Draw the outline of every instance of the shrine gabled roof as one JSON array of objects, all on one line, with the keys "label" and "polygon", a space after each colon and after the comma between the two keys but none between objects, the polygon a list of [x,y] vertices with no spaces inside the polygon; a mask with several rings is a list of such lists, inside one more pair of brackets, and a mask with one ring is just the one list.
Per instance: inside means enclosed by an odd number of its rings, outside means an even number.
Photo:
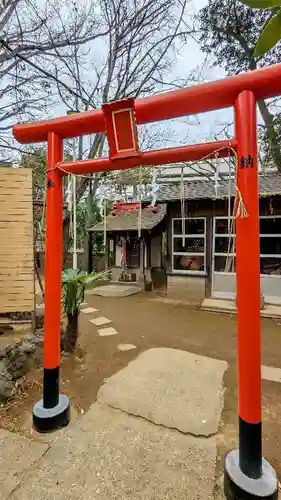
[{"label": "shrine gabled roof", "polygon": [[[184,199],[187,200],[214,199],[221,199],[228,198],[229,194],[229,181],[227,177],[219,180],[216,193],[214,183],[211,179],[193,180],[192,179],[184,181]],[[259,175],[259,191],[260,197],[281,196],[281,174],[275,172]],[[172,182],[174,183],[160,184],[157,194],[157,203],[164,203],[176,201],[181,199],[181,186],[179,182]],[[232,197],[235,193],[235,180],[232,178]]]},{"label": "shrine gabled roof", "polygon": [[[115,215],[111,214],[107,217],[106,224],[106,231],[113,231],[117,232],[128,231],[137,231],[139,227],[139,218],[140,214],[138,209],[130,211],[122,211]],[[159,224],[163,219],[166,213],[166,204],[161,204],[154,207],[155,208],[149,207],[142,208],[141,213],[141,223],[140,225],[142,230],[151,230]],[[105,228],[104,222],[100,222],[95,225],[89,228],[88,231],[97,232],[103,232]]]}]

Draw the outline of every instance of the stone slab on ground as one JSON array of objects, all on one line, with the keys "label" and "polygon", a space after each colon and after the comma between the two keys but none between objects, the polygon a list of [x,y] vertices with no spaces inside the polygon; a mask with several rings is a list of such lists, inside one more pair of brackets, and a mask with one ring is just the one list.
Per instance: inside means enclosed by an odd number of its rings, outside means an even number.
[{"label": "stone slab on ground", "polygon": [[20,483],[28,469],[34,466],[34,465],[46,451],[49,446],[45,443],[40,443],[2,429],[0,429],[0,493],[1,500],[5,500],[9,498],[11,493]]},{"label": "stone slab on ground", "polygon": [[135,294],[140,292],[142,291],[141,287],[129,285],[131,286],[115,285],[112,284],[110,285],[99,286],[85,292],[91,295],[97,295],[105,297],[123,297]]},{"label": "stone slab on ground", "polygon": [[194,304],[188,300],[186,299],[175,299],[167,297],[161,296],[160,297],[150,298],[149,300],[152,302],[157,302],[165,304],[178,305],[184,305],[193,309],[194,309]]},{"label": "stone slab on ground", "polygon": [[100,326],[111,323],[111,320],[105,317],[97,317],[99,318],[90,319],[89,321],[95,325],[96,326]]},{"label": "stone slab on ground", "polygon": [[166,348],[155,348],[142,353],[125,368],[107,380],[98,393],[98,401],[136,416],[140,416],[155,423],[170,428],[175,428],[184,433],[190,433],[194,435],[208,436],[217,432],[223,404],[223,377],[227,367],[227,362],[205,357],[179,350]]},{"label": "stone slab on ground", "polygon": [[262,379],[265,380],[276,382],[281,382],[281,369],[279,368],[278,368],[267,366],[262,365],[261,369]]},{"label": "stone slab on ground", "polygon": [[[235,301],[231,300],[223,299],[210,298],[206,298],[202,303],[201,308],[202,310],[221,313],[225,313],[236,314],[237,312]],[[281,318],[281,305],[265,304],[264,308],[260,312],[261,317],[268,318]]]},{"label": "stone slab on ground", "polygon": [[93,313],[98,312],[98,310],[92,307],[87,307],[83,309],[80,309],[80,312],[84,314],[89,314]]},{"label": "stone slab on ground", "polygon": [[126,351],[131,350],[136,348],[137,346],[133,344],[120,344],[117,346],[120,351]]},{"label": "stone slab on ground", "polygon": [[177,431],[159,427],[141,418],[136,418],[118,410],[111,409],[96,402],[83,417],[65,430],[64,435],[56,441],[41,460],[39,468],[28,472],[25,479],[8,500],[132,500],[213,500],[213,494],[216,459],[216,440],[214,436],[208,439],[183,435]]},{"label": "stone slab on ground", "polygon": [[104,328],[98,329],[98,332],[99,336],[109,336],[116,335],[119,333],[112,327],[106,327],[108,328]]}]

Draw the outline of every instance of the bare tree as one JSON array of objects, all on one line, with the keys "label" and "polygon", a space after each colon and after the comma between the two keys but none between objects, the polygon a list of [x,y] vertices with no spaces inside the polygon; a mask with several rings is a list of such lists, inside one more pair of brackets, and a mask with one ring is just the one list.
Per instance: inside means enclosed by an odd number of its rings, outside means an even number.
[{"label": "bare tree", "polygon": [[[274,10],[251,9],[237,0],[209,0],[207,5],[201,9],[196,17],[195,23],[198,28],[198,40],[201,50],[209,56],[213,65],[224,66],[228,75],[237,74],[243,71],[250,71],[276,63],[280,62],[280,42],[272,50],[260,58],[254,58],[253,54],[259,35],[265,24],[274,15]],[[265,125],[260,125],[260,135],[262,140],[264,161],[270,165],[274,164],[281,172],[281,117],[280,110],[272,103],[276,103],[276,99],[271,102],[258,100],[258,108]]]},{"label": "bare tree", "polygon": [[87,0],[79,0],[79,10],[76,2],[69,2],[65,0],[58,2],[46,0],[0,0],[0,144],[1,154],[16,146],[11,144],[10,128],[13,122],[38,117],[48,113],[47,107],[57,104],[58,100],[51,90],[51,82],[55,81],[70,94],[75,94],[75,90],[68,86],[67,82],[61,80],[54,70],[54,60],[58,57],[62,60],[69,58],[69,47],[87,44],[108,34],[102,31],[99,12],[96,4]]},{"label": "bare tree", "polygon": [[[172,67],[177,57],[177,53],[186,42],[189,34],[183,23],[187,0],[177,0],[173,3],[168,0],[96,0],[101,19],[99,27],[103,35],[87,44],[74,44],[67,49],[68,57],[60,57],[60,51],[56,49],[56,58],[52,69],[57,78],[51,82],[52,94],[58,94],[66,109],[80,111],[99,107],[103,103],[133,96],[138,97],[142,95],[151,94],[171,88],[178,88],[186,84],[186,80],[173,78]],[[121,190],[130,183],[134,185],[143,181],[148,182],[151,177],[151,169],[143,169],[141,174],[138,169],[129,174],[123,172],[111,174],[108,179],[105,174],[93,176],[91,191],[93,197],[103,183],[118,183]],[[86,138],[83,151],[82,140],[79,141],[79,155],[80,159],[87,148],[86,157],[98,157],[106,154],[108,146],[104,134],[96,134],[92,141]],[[144,149],[151,149],[152,142],[156,148],[163,145],[163,134],[156,133],[152,126],[140,128],[140,141]],[[88,185],[88,181],[82,178],[77,184],[77,200],[81,199]],[[67,249],[69,214],[65,215],[65,249]],[[48,54],[44,57],[48,62]]]},{"label": "bare tree", "polygon": [[[54,107],[59,108],[61,113],[70,109],[80,111],[98,107],[103,103],[131,96],[137,97],[183,86],[187,83],[184,79],[175,79],[171,72],[178,52],[186,44],[190,31],[184,22],[187,0],[97,0],[62,1],[45,0],[0,0],[0,119],[2,151],[19,145],[11,144],[10,128],[13,122],[50,115]],[[88,157],[96,157],[105,154],[107,146],[104,134],[97,134],[92,141],[85,140]],[[95,175],[92,184],[93,196],[105,179],[105,175]],[[145,141],[145,148],[150,149],[150,127],[140,131],[140,135]],[[88,181],[82,179],[78,184],[78,200],[86,192]],[[65,235],[69,234],[68,228],[69,214],[65,216]],[[136,182],[139,178],[139,173],[135,172],[129,176]],[[160,146],[161,136],[157,132],[154,136]],[[79,157],[83,156],[83,148],[80,140]],[[142,170],[147,179],[150,174],[148,170]]]},{"label": "bare tree", "polygon": [[[183,80],[174,80],[172,73],[172,68],[177,56],[178,51],[187,40],[189,32],[184,26],[183,22],[186,8],[187,0],[177,0],[173,3],[169,0],[97,0],[101,14],[101,29],[106,35],[86,46],[73,47],[71,56],[67,59],[56,59],[56,73],[70,88],[75,89],[79,96],[78,100],[62,86],[58,80],[56,86],[62,101],[68,109],[76,109],[80,111],[90,108],[97,108],[103,103],[129,97],[137,97],[158,92],[167,89],[183,86],[187,82]],[[94,138],[88,156],[92,158],[103,155],[107,147],[104,135],[98,133]],[[95,175],[93,179],[92,193],[96,192],[104,175]],[[87,186],[87,180],[82,179],[78,184],[78,200],[83,194]]]}]

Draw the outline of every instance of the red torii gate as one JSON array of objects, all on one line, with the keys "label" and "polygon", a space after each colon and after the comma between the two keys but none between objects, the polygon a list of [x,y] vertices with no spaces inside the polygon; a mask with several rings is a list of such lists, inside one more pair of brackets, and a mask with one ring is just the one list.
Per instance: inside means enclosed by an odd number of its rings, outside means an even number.
[{"label": "red torii gate", "polygon": [[[261,390],[260,314],[259,202],[258,185],[256,119],[256,100],[281,95],[281,64],[218,81],[135,100],[131,99],[105,105],[101,109],[39,122],[15,125],[13,129],[15,138],[21,143],[48,142],[46,243],[46,278],[44,344],[44,376],[43,399],[33,407],[33,422],[38,431],[47,432],[69,424],[69,399],[59,393],[61,287],[62,254],[63,176],[67,174],[81,174],[131,168],[146,165],[156,165],[187,161],[197,161],[205,157],[237,155],[237,186],[247,210],[247,217],[236,219],[236,257],[238,328],[239,441],[239,450],[232,450],[225,458],[225,493],[228,499],[247,499],[256,498],[277,499],[277,481],[275,473],[271,466],[262,456]],[[231,140],[145,152],[138,151],[136,124],[164,120],[233,106],[235,111],[235,138]],[[106,133],[108,137],[110,152],[109,158],[105,158],[68,162],[63,162],[63,139],[93,133]]]}]

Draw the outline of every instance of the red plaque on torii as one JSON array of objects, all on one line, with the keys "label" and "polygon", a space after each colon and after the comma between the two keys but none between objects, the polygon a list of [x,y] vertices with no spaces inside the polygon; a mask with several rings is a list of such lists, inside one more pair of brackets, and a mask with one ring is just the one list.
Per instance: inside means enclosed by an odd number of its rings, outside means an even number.
[{"label": "red plaque on torii", "polygon": [[137,126],[135,116],[135,99],[130,98],[110,103],[104,104],[102,108],[104,114],[106,131],[109,147],[109,156],[111,160],[123,159],[132,157],[139,156]]}]

